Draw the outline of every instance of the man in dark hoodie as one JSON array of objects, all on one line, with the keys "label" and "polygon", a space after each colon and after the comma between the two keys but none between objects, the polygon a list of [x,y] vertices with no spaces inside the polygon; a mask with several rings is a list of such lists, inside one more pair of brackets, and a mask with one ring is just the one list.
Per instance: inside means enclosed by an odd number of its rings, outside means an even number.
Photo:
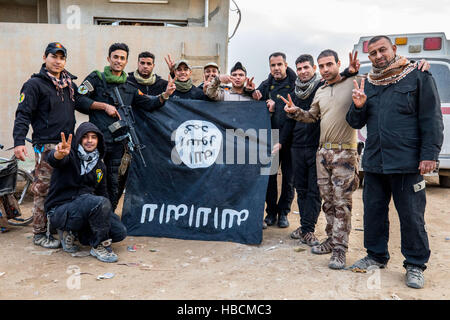
[{"label": "man in dark hoodie", "polygon": [[90,253],[102,262],[116,262],[118,258],[111,248],[111,243],[123,240],[126,236],[126,229],[118,216],[114,214],[108,196],[106,178],[106,167],[102,160],[105,153],[105,146],[102,133],[93,123],[85,122],[78,127],[73,144],[71,134],[66,142],[64,133],[61,133],[61,142],[49,154],[47,160],[54,169],[51,181],[49,193],[44,207],[48,213],[52,226],[57,229],[64,251],[71,253],[75,252],[79,249],[74,243],[75,237],[74,232],[78,233],[80,244],[92,246]]},{"label": "man in dark hoodie", "polygon": [[[271,118],[272,129],[277,129],[281,131],[286,121],[287,117],[284,111],[284,102],[277,96],[285,96],[293,90],[297,76],[295,72],[287,65],[285,53],[275,52],[269,56],[270,74],[268,78],[260,84],[258,88],[253,94],[253,98],[257,100],[263,99],[267,102],[269,109],[272,113]],[[269,182],[266,197],[266,209],[267,215],[264,221],[263,227],[274,225],[278,222],[279,228],[285,228],[289,226],[287,216],[291,209],[291,205],[294,198],[294,190],[292,166],[290,148],[287,146],[280,150],[279,158],[279,162],[281,166],[282,178],[281,194],[277,203],[278,194],[277,185],[277,174],[269,176]]]},{"label": "man in dark hoodie", "polygon": [[88,108],[82,109],[79,103],[79,98],[77,86],[73,81],[77,78],[65,70],[67,51],[59,42],[49,43],[43,56],[44,62],[39,73],[33,75],[23,86],[20,92],[19,104],[17,108],[13,131],[14,147],[14,155],[23,162],[28,155],[25,143],[30,124],[33,130],[32,138],[35,154],[34,182],[31,188],[34,194],[33,215],[33,243],[47,248],[59,248],[59,240],[52,238],[44,208],[44,204],[48,191],[52,169],[50,165],[45,160],[48,154],[60,140],[60,131],[68,135],[73,133],[75,124],[75,109],[84,113],[88,113]]},{"label": "man in dark hoodie", "polygon": [[168,81],[163,79],[158,75],[153,72],[155,64],[155,55],[147,51],[146,51],[139,54],[138,59],[138,68],[136,71],[128,73],[128,81],[135,86],[145,94],[149,95],[156,96],[163,93],[167,89]]},{"label": "man in dark hoodie", "polygon": [[88,75],[88,76],[79,88],[81,94],[80,103],[85,109],[89,109],[89,120],[97,126],[103,134],[106,144],[106,150],[104,160],[107,170],[108,182],[107,184],[109,197],[114,211],[117,206],[118,202],[122,194],[124,182],[119,185],[119,170],[125,150],[125,146],[124,141],[116,141],[109,129],[110,125],[117,121],[119,117],[119,113],[116,107],[118,103],[114,93],[114,88],[118,88],[124,104],[148,112],[152,112],[163,106],[164,103],[175,90],[175,86],[172,80],[168,82],[166,90],[158,96],[150,96],[145,94],[127,81],[127,74],[124,69],[128,61],[129,47],[123,43],[115,43],[110,46],[107,59],[110,64],[105,67],[103,73],[97,70]]}]

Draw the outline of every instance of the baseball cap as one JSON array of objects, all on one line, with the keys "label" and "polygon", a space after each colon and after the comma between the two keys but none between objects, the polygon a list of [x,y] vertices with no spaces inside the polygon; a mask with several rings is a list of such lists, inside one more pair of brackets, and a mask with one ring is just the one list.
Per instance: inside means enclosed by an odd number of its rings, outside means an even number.
[{"label": "baseball cap", "polygon": [[210,62],[206,64],[203,69],[207,69],[206,68],[211,66],[217,68],[220,72],[220,70],[219,66],[215,63],[214,62]]},{"label": "baseball cap", "polygon": [[176,69],[178,68],[180,64],[184,64],[190,69],[191,69],[190,65],[189,65],[187,60],[181,60],[177,62],[174,67]]},{"label": "baseball cap", "polygon": [[59,51],[63,52],[64,56],[67,57],[67,51],[66,49],[61,43],[57,42],[51,42],[53,43],[49,43],[45,51],[45,55],[49,54],[50,53],[55,54]]}]

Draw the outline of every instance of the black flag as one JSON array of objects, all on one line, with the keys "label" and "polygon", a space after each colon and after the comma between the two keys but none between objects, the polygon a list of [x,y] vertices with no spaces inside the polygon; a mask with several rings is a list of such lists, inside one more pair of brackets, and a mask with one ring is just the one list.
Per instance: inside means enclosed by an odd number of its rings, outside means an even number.
[{"label": "black flag", "polygon": [[130,235],[139,236],[155,236],[201,240],[231,241],[249,244],[259,244],[262,240],[262,224],[265,198],[271,161],[270,154],[271,149],[270,116],[264,102],[253,101],[245,102],[213,102],[180,99],[167,101],[161,109],[151,113],[140,110],[135,111],[137,133],[145,147],[142,151],[147,164],[146,168],[135,154],[129,170],[122,219]]}]

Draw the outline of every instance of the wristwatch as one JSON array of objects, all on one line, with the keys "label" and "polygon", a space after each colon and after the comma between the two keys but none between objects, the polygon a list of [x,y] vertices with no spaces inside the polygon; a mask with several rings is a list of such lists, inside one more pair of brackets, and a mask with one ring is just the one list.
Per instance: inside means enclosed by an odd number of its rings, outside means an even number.
[{"label": "wristwatch", "polygon": [[163,100],[166,101],[169,99],[169,96],[166,98],[164,94],[166,93],[164,92],[160,94],[160,98],[161,96]]}]

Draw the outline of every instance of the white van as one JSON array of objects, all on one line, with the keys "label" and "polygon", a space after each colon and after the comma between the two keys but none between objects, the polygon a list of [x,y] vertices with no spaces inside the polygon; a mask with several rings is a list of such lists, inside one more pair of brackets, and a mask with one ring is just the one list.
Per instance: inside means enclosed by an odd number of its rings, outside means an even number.
[{"label": "white van", "polygon": [[[445,33],[418,33],[387,35],[397,47],[397,53],[416,61],[426,59],[431,65],[430,71],[436,82],[440,98],[444,124],[444,140],[439,158],[439,182],[442,187],[450,187],[450,42],[446,37]],[[368,41],[374,36],[365,36],[360,38],[358,43],[354,45],[354,50],[357,50],[361,65],[359,73],[364,74],[368,73],[371,69],[372,65],[368,57]],[[364,142],[366,138],[366,129],[365,127],[358,131],[358,140]]]}]

